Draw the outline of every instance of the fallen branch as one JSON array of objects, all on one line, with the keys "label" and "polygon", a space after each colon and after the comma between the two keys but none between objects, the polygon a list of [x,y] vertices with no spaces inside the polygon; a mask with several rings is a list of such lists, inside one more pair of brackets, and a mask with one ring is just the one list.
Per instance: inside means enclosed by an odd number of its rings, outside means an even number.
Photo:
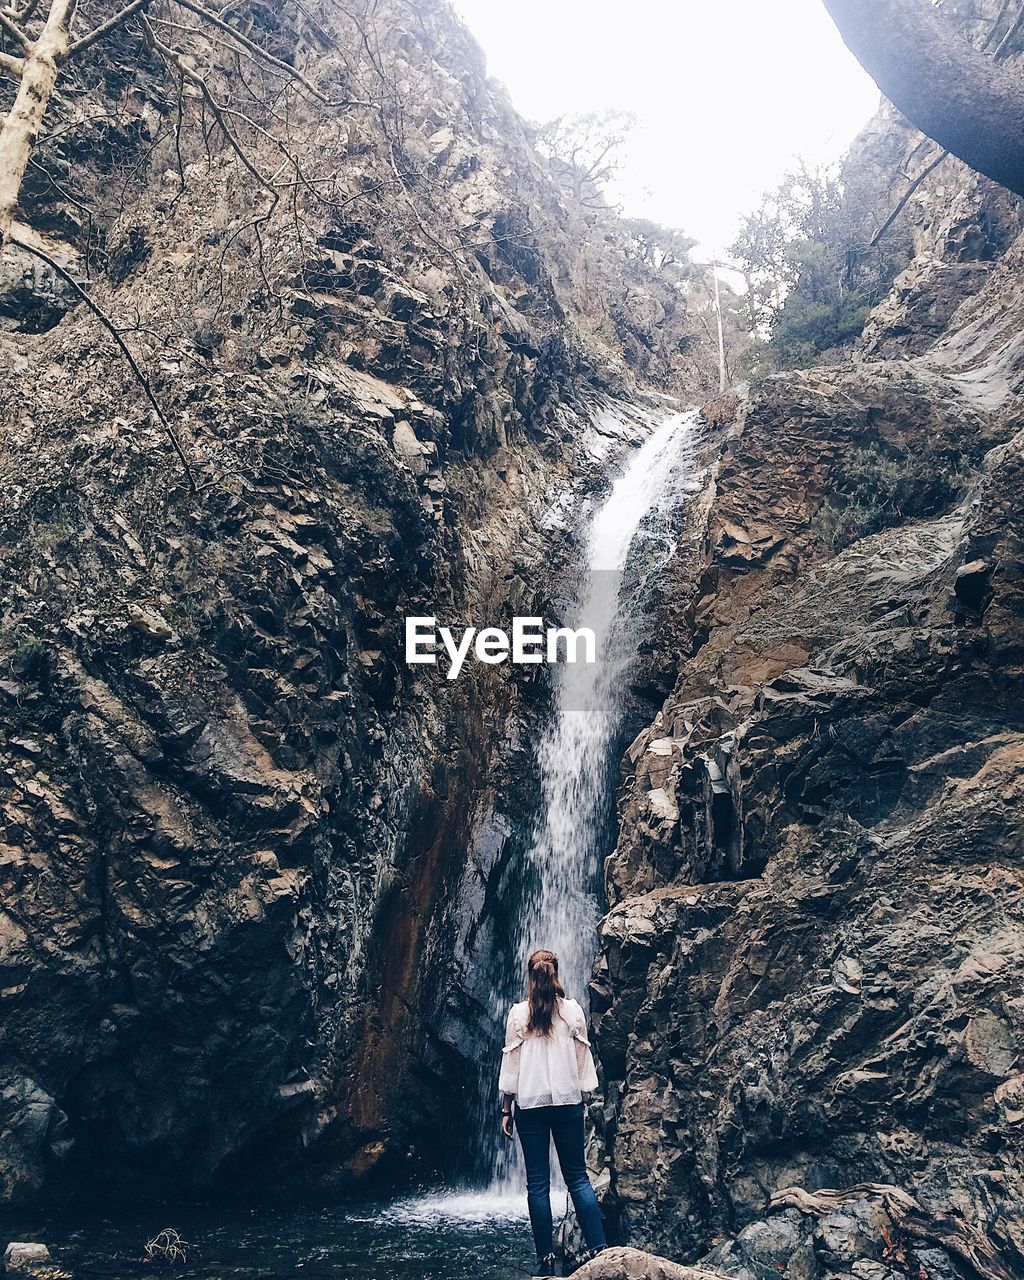
[{"label": "fallen branch", "polygon": [[159,1262],[184,1265],[187,1261],[187,1252],[190,1246],[175,1229],[165,1228],[145,1244],[145,1251],[142,1261],[147,1263],[155,1261]]},{"label": "fallen branch", "polygon": [[852,1201],[871,1197],[878,1199],[895,1226],[907,1236],[938,1245],[963,1263],[981,1280],[1018,1280],[1020,1273],[1001,1256],[1001,1250],[976,1227],[953,1214],[939,1216],[926,1211],[914,1197],[897,1187],[887,1184],[864,1183],[841,1189],[821,1189],[811,1192],[799,1187],[788,1187],[771,1196],[771,1207],[794,1207],[806,1214],[825,1215]]}]

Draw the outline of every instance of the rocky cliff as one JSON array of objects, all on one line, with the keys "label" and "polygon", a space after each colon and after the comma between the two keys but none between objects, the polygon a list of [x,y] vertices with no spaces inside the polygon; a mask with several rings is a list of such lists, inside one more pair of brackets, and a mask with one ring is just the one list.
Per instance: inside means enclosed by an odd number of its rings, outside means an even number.
[{"label": "rocky cliff", "polygon": [[[0,1198],[29,1199],[76,1191],[192,1195],[259,1185],[287,1170],[290,1186],[348,1188],[452,1167],[460,1138],[446,1119],[472,1092],[487,991],[470,983],[517,841],[507,822],[535,786],[524,745],[545,690],[478,669],[454,684],[402,664],[402,617],[435,612],[455,622],[543,610],[572,544],[571,503],[631,433],[624,404],[656,389],[704,399],[715,354],[677,293],[631,250],[628,228],[570,203],[444,3],[390,0],[366,8],[237,6],[229,20],[319,88],[314,99],[200,34],[188,37],[222,119],[172,76],[133,26],[70,67],[24,195],[20,239],[0,264],[0,602],[0,869]],[[1021,878],[1021,320],[1020,208],[947,159],[914,198],[914,256],[846,364],[771,378],[707,414],[701,492],[691,499],[633,709],[671,693],[627,755],[593,997],[605,1093],[594,1117],[611,1181],[606,1205],[623,1238],[743,1279],[1016,1276],[1024,1269]],[[862,165],[922,158],[921,140],[888,117],[863,144]],[[81,293],[86,291],[132,353],[145,386]]]},{"label": "rocky cliff", "polygon": [[[450,683],[430,671],[413,679],[402,660],[403,616],[428,612],[455,623],[542,604],[540,567],[558,563],[572,534],[564,509],[623,435],[599,409],[643,386],[706,386],[697,330],[676,296],[627,258],[625,233],[567,204],[471,41],[444,3],[396,3],[346,10],[252,4],[231,13],[248,38],[317,82],[319,100],[231,54],[223,39],[192,33],[191,56],[211,87],[209,102],[185,90],[131,25],[68,69],[25,193],[19,237],[65,271],[12,247],[0,278],[3,436],[0,451],[2,805],[0,943],[0,1199],[53,1195],[65,1189],[187,1194],[261,1182],[287,1167],[299,1182],[351,1186],[373,1176],[396,1180],[444,1162],[452,1135],[436,1110],[441,1088],[457,1095],[463,1066],[433,1031],[445,956],[427,946],[449,883],[466,861],[467,814],[516,723],[518,691],[499,671]],[[121,335],[149,389],[81,297],[83,288]]]},{"label": "rocky cliff", "polygon": [[771,377],[740,398],[730,421],[707,428],[705,492],[689,513],[693,550],[680,578],[677,686],[625,759],[618,846],[606,865],[610,901],[592,993],[607,1095],[597,1117],[611,1176],[610,1206],[626,1239],[737,1277],[1012,1277],[1024,1271],[1024,1163],[1021,1159],[1024,895],[1021,531],[1022,240],[1017,206],[948,159],[918,197],[916,257],[870,321],[856,357],[843,367]]}]

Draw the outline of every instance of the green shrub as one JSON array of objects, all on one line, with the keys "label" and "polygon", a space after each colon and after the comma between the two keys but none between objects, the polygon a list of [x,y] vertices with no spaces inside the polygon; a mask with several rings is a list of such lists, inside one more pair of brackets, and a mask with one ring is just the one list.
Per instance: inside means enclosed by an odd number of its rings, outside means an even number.
[{"label": "green shrub", "polygon": [[806,367],[814,363],[820,354],[831,349],[851,344],[860,336],[871,308],[857,296],[848,296],[829,304],[816,304],[805,299],[798,288],[787,299],[780,312],[772,337],[776,368],[783,369]]},{"label": "green shrub", "polygon": [[914,518],[924,518],[935,514],[955,500],[959,490],[959,473],[954,459],[940,455],[921,453],[895,455],[887,453],[876,443],[850,451],[835,474],[835,491],[820,507],[814,521],[814,530],[819,539],[834,551],[841,550],[859,539]]},{"label": "green shrub", "polygon": [[48,687],[51,682],[53,673],[53,654],[45,642],[31,635],[12,643],[13,638],[9,635],[4,637],[5,642],[0,650],[0,664],[5,674],[12,675],[18,679],[42,689]]}]

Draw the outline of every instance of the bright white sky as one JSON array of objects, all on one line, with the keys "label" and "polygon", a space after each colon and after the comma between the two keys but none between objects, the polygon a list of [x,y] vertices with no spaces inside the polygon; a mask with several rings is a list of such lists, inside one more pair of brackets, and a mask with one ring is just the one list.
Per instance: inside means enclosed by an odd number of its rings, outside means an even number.
[{"label": "bright white sky", "polygon": [[641,119],[620,182],[612,194],[628,214],[648,217],[699,238],[701,258],[723,251],[734,236],[740,215],[757,205],[762,192],[777,183],[796,155],[814,162],[838,158],[878,105],[878,91],[845,46],[819,0],[506,0],[454,0],[487,55],[489,73],[505,83],[520,114],[537,123],[557,116],[612,108],[632,111]]}]

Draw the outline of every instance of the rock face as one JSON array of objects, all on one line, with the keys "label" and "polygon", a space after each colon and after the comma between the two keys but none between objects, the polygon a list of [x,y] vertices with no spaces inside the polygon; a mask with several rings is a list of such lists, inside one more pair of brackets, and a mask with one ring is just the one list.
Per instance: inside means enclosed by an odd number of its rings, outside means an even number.
[{"label": "rock face", "polygon": [[3,1256],[3,1264],[6,1269],[16,1268],[23,1265],[48,1260],[50,1255],[46,1245],[39,1243],[12,1242],[6,1246]]},{"label": "rock face", "polygon": [[684,657],[673,694],[627,755],[619,844],[606,867],[610,902],[592,992],[607,1095],[599,1120],[612,1179],[609,1203],[628,1241],[744,1277],[1013,1276],[1024,1271],[1024,1162],[1021,1157],[1024,930],[1022,791],[1024,787],[1022,509],[1020,240],[987,269],[981,286],[908,362],[880,361],[880,318],[869,356],[850,368],[773,377],[749,393],[732,426],[708,437],[709,493],[690,513],[700,549],[690,568],[678,639]]},{"label": "rock face", "polygon": [[[501,670],[482,669],[454,683],[403,663],[403,616],[438,613],[451,622],[541,609],[540,572],[567,553],[567,497],[625,437],[591,428],[598,408],[644,381],[702,385],[682,307],[668,318],[653,268],[623,291],[624,240],[595,235],[552,183],[499,89],[487,84],[480,53],[444,3],[378,5],[371,41],[347,19],[254,6],[254,36],[335,87],[362,81],[370,103],[331,109],[289,98],[289,147],[315,181],[267,207],[267,194],[187,99],[181,121],[154,58],[131,34],[75,64],[76,89],[115,97],[117,126],[55,116],[38,156],[44,170],[73,176],[78,206],[61,183],[26,188],[22,237],[92,274],[91,295],[123,331],[190,463],[193,488],[129,369],[95,319],[13,257],[0,276],[3,361],[0,530],[3,911],[0,915],[0,1200],[47,1196],[73,1185],[128,1194],[191,1194],[274,1177],[347,1186],[443,1165],[452,1137],[438,1104],[441,1088],[458,1094],[464,1064],[432,1032],[444,955],[428,946],[450,880],[466,862],[467,815],[516,719],[519,692]],[[277,115],[246,137],[256,168],[281,166]],[[209,41],[196,54],[215,88],[235,92],[234,64]]]},{"label": "rock face", "polygon": [[722,1273],[680,1265],[669,1260],[632,1248],[615,1247],[605,1250],[595,1259],[572,1273],[582,1280],[725,1280]]},{"label": "rock face", "polygon": [[810,1193],[798,1187],[787,1188],[772,1196],[769,1218],[744,1228],[735,1238],[711,1251],[707,1265],[720,1265],[725,1275],[741,1280],[759,1280],[764,1275],[822,1276],[829,1280],[900,1280],[910,1274],[949,1280],[964,1273],[1011,1280],[1014,1274],[999,1257],[999,1247],[957,1216],[928,1214],[914,1198],[894,1187],[877,1184],[859,1184],[843,1189]]}]

